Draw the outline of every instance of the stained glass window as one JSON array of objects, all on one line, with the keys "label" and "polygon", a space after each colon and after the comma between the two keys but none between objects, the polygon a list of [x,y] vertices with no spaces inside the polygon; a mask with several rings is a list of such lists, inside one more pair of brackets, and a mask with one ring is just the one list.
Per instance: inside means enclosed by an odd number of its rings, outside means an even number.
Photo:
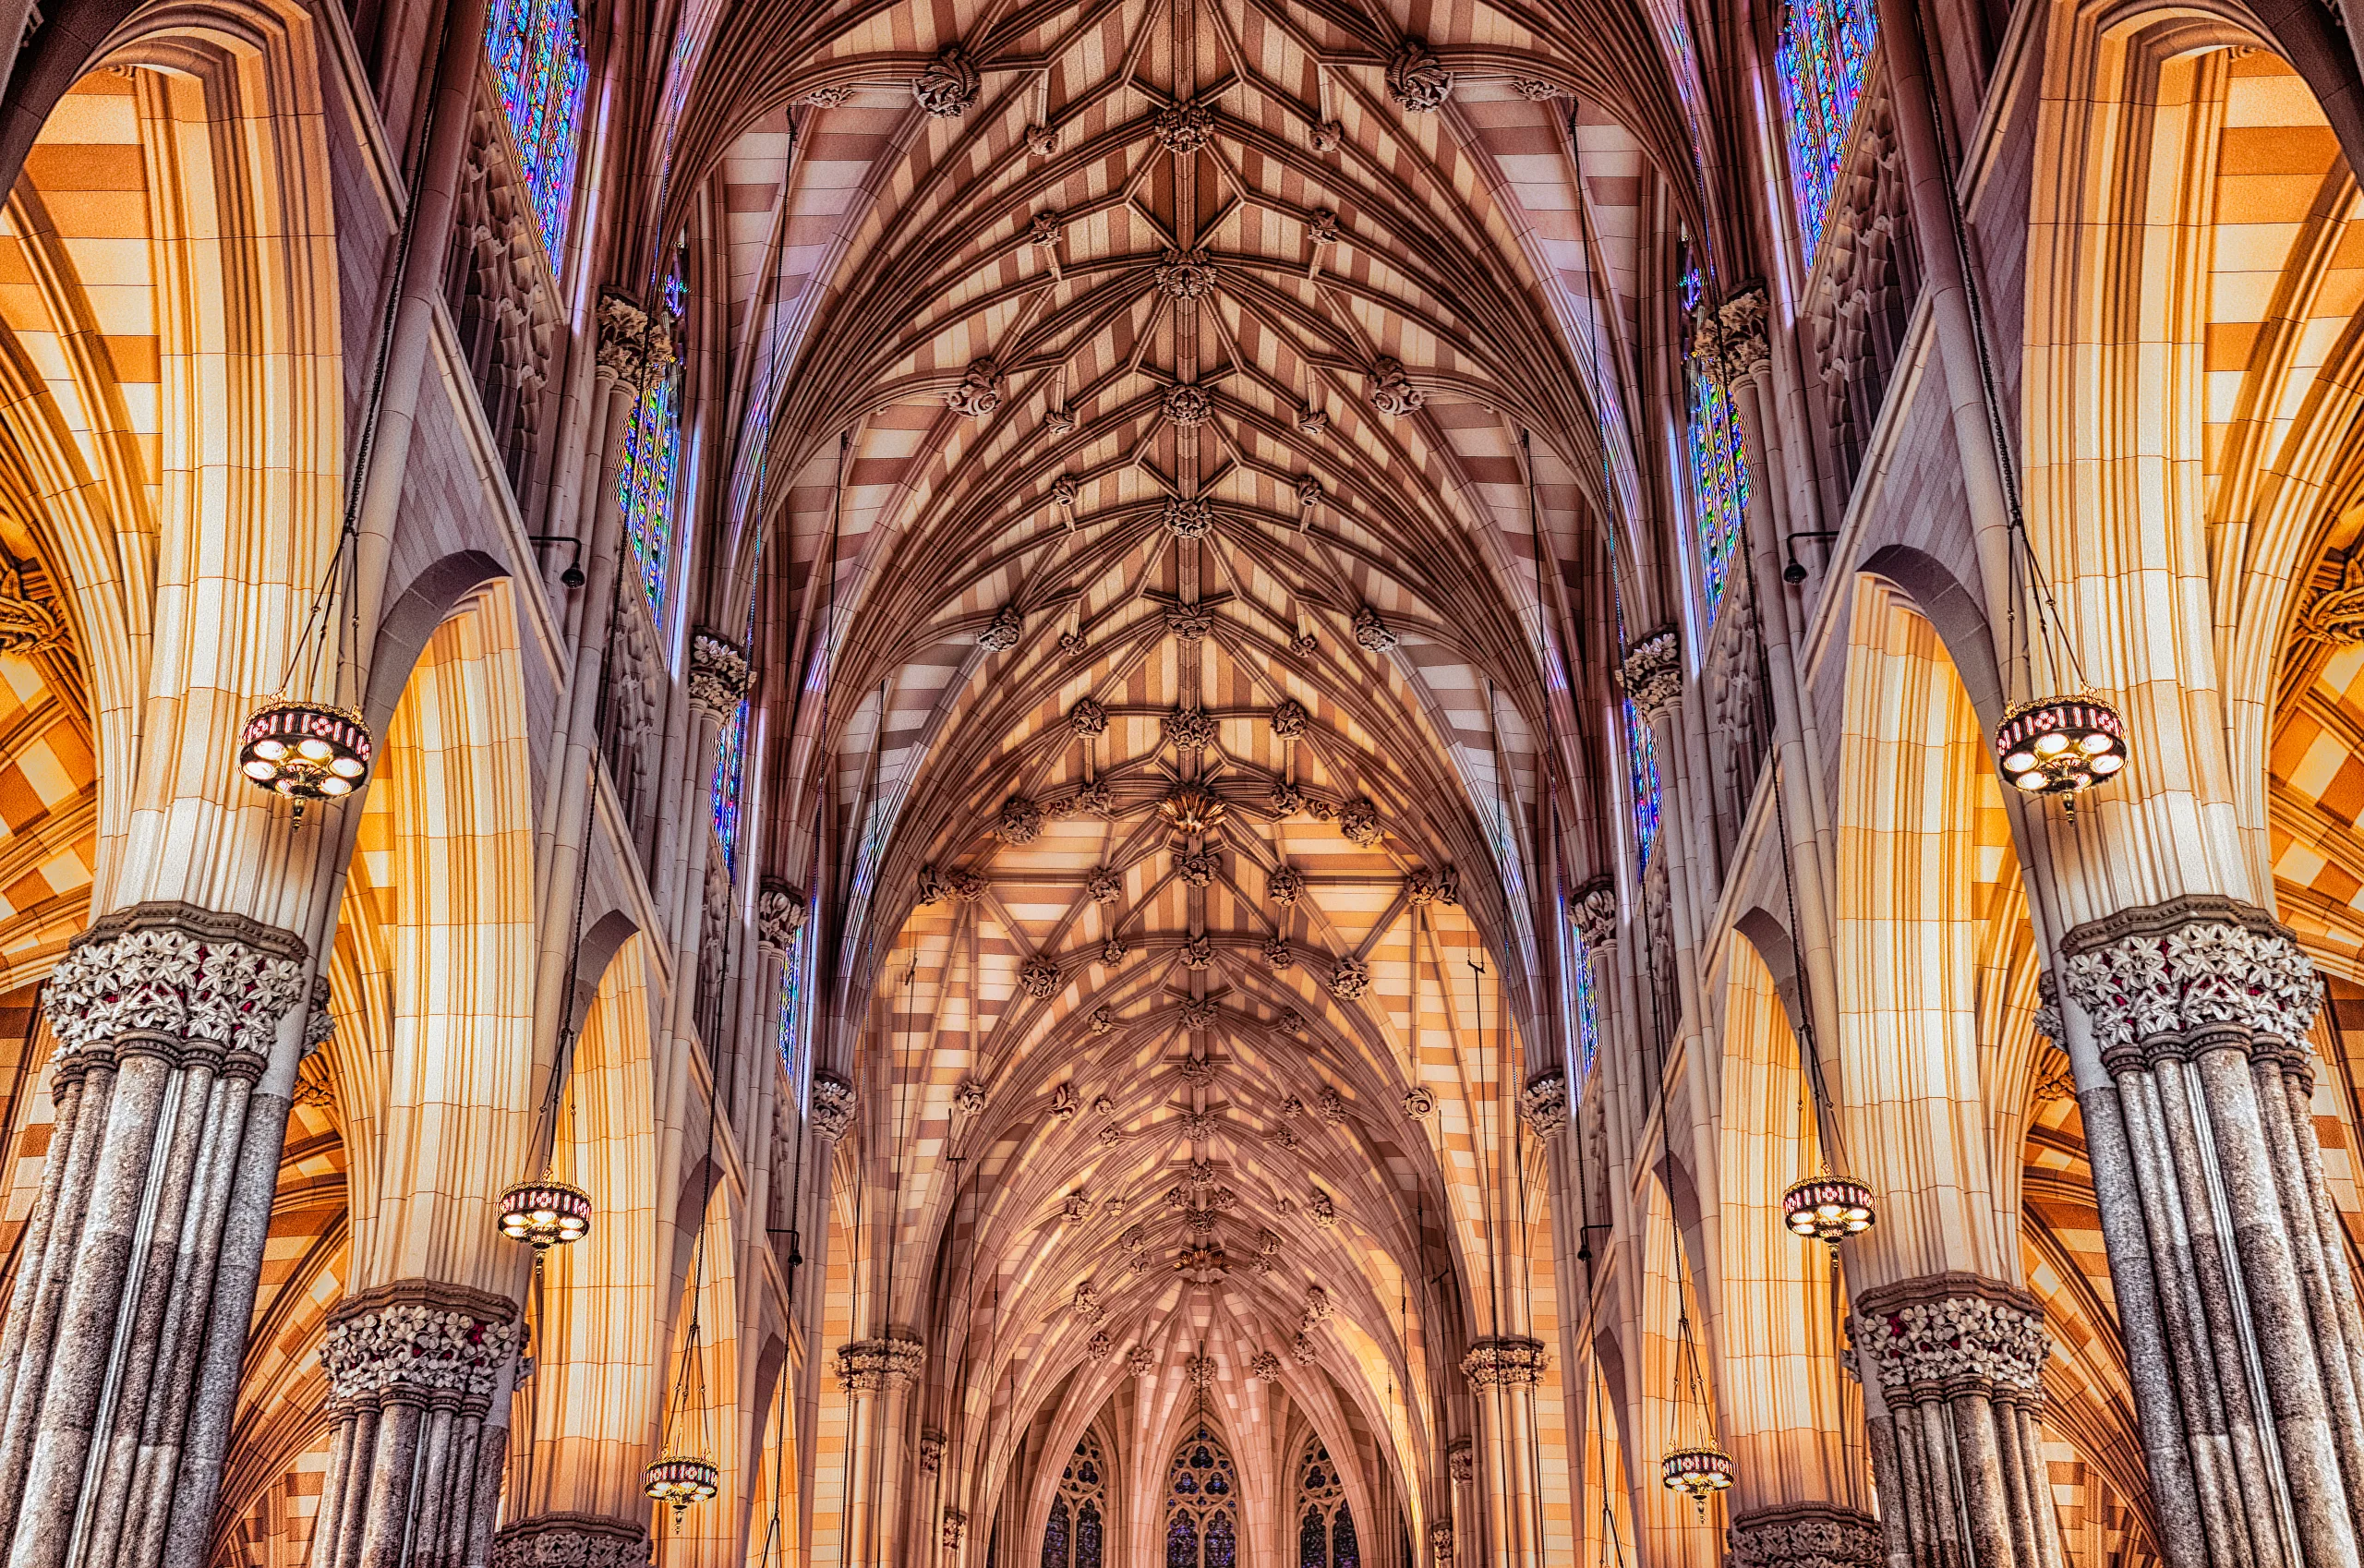
[{"label": "stained glass window", "polygon": [[1357,1541],[1341,1473],[1318,1436],[1309,1440],[1298,1465],[1298,1568],[1360,1568]]},{"label": "stained glass window", "polygon": [[587,70],[575,0],[492,0],[488,15],[487,47],[546,250],[555,267],[561,257],[571,211]]},{"label": "stained glass window", "polygon": [[801,1080],[801,1010],[805,928],[800,927],[790,933],[782,964],[782,983],[779,1001],[778,1050],[791,1091],[802,1104],[802,1086]]},{"label": "stained glass window", "polygon": [[1041,1568],[1103,1568],[1104,1466],[1097,1439],[1087,1431],[1079,1442],[1063,1473],[1044,1536]]},{"label": "stained glass window", "polygon": [[1646,870],[1658,834],[1660,788],[1654,731],[1644,722],[1630,698],[1623,700],[1623,718],[1627,742],[1630,788],[1634,810],[1638,868]]},{"label": "stained glass window", "polygon": [[1228,1451],[1203,1421],[1178,1447],[1169,1470],[1166,1568],[1235,1568],[1236,1561],[1236,1471]]},{"label": "stained glass window", "polygon": [[1777,73],[1791,150],[1794,193],[1804,255],[1809,263],[1817,253],[1848,137],[1876,42],[1876,20],[1868,0],[1790,0],[1776,53]]},{"label": "stained glass window", "polygon": [[719,736],[712,785],[714,827],[723,851],[727,874],[734,879],[740,836],[746,740],[750,712],[750,703],[742,697]]},{"label": "stained glass window", "polygon": [[1694,509],[1707,624],[1713,625],[1735,560],[1749,488],[1742,433],[1719,370],[1695,356],[1688,361],[1687,379],[1689,382],[1688,439]]},{"label": "stained glass window", "polygon": [[1578,1078],[1587,1073],[1597,1057],[1599,1041],[1598,982],[1593,953],[1579,939],[1575,946],[1575,1007],[1579,1049]]},{"label": "stained glass window", "polygon": [[679,369],[652,382],[640,396],[626,440],[618,488],[630,546],[652,610],[661,614],[668,585],[675,485],[681,443],[680,412],[677,402],[680,380]]}]

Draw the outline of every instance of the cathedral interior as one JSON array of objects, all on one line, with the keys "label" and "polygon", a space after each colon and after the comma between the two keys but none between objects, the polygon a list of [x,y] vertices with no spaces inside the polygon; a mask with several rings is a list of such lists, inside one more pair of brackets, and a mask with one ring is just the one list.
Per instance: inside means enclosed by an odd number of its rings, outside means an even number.
[{"label": "cathedral interior", "polygon": [[2364,1024],[2364,6],[2344,0],[0,0],[0,1568],[2357,1568],[2363,1552]]}]

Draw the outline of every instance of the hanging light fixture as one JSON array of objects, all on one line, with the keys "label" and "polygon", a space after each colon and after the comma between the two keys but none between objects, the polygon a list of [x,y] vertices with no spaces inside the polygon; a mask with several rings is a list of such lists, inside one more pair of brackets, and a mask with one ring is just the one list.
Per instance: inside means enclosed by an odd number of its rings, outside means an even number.
[{"label": "hanging light fixture", "polygon": [[2122,770],[2129,757],[2124,720],[2113,706],[2089,692],[2071,696],[2040,698],[2014,706],[1998,724],[1994,742],[1996,760],[2008,782],[2026,793],[2073,796]]},{"label": "hanging light fixture", "polygon": [[299,802],[338,798],[352,792],[367,778],[373,754],[372,739],[359,714],[347,707],[277,697],[252,714],[242,732],[238,761],[245,776],[260,786]]},{"label": "hanging light fixture", "polygon": [[1730,1489],[1734,1482],[1734,1464],[1730,1455],[1711,1443],[1671,1450],[1661,1460],[1662,1484],[1669,1490],[1682,1493],[1692,1500],[1704,1518],[1707,1499],[1713,1493]]},{"label": "hanging light fixture", "polygon": [[1855,1179],[1825,1172],[1792,1184],[1782,1196],[1782,1208],[1788,1228],[1799,1237],[1822,1240],[1835,1248],[1839,1241],[1869,1230],[1877,1219],[1870,1188]]},{"label": "hanging light fixture", "polygon": [[644,1477],[644,1492],[651,1499],[670,1507],[675,1532],[680,1531],[685,1510],[694,1503],[712,1499],[718,1494],[718,1469],[710,1460],[696,1455],[669,1453],[647,1465]]},{"label": "hanging light fixture", "polygon": [[538,1256],[553,1246],[578,1242],[589,1234],[594,1212],[590,1195],[581,1188],[546,1175],[538,1180],[513,1185],[504,1191],[500,1200],[499,1226],[506,1237],[531,1245]]}]

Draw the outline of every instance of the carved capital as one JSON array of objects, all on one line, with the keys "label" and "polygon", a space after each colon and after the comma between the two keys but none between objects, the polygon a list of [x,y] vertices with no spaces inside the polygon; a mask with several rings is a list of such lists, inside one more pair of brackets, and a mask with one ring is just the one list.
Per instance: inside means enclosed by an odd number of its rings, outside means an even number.
[{"label": "carved capital", "polygon": [[835,1140],[842,1137],[851,1125],[856,1112],[856,1092],[851,1082],[833,1073],[815,1072],[810,1088],[810,1115],[814,1129],[826,1139]]},{"label": "carved capital", "polygon": [[1468,1484],[1474,1479],[1474,1453],[1471,1440],[1465,1438],[1454,1440],[1448,1444],[1446,1452],[1447,1475],[1453,1484]]},{"label": "carved capital", "polygon": [[43,988],[43,1005],[60,1045],[61,1067],[127,1053],[156,1054],[175,1061],[209,1061],[226,1076],[258,1077],[272,1048],[281,1019],[305,997],[306,943],[294,935],[247,918],[176,903],[146,903],[108,913],[74,939]]},{"label": "carved capital", "polygon": [[1886,1560],[1879,1522],[1866,1514],[1827,1503],[1805,1502],[1766,1508],[1734,1517],[1730,1525],[1728,1568],[1878,1568]]},{"label": "carved capital", "polygon": [[1968,1393],[2027,1403],[2041,1399],[2041,1369],[2051,1350],[2041,1304],[2024,1290],[1972,1274],[1950,1272],[1863,1290],[1857,1297],[1853,1338],[1868,1354],[1884,1389],[1892,1398],[1946,1399]]},{"label": "carved capital", "polygon": [[493,1538],[489,1559],[490,1568],[648,1568],[652,1559],[648,1533],[639,1522],[576,1513],[553,1513],[518,1521],[504,1526]]},{"label": "carved capital", "polygon": [[767,881],[759,891],[756,905],[756,923],[759,945],[775,955],[784,956],[796,933],[804,927],[810,911],[803,893],[784,882]]},{"label": "carved capital", "polygon": [[335,1019],[330,1008],[331,990],[327,976],[315,976],[311,988],[304,1035],[303,1055],[308,1057],[332,1040],[335,1033]]},{"label": "carved capital", "polygon": [[2069,995],[2089,1014],[2105,1063],[2115,1072],[2228,1046],[2247,1052],[2262,1046],[2303,1065],[2309,1060],[2308,1033],[2322,997],[2322,983],[2289,930],[2252,906],[2215,896],[2187,896],[2156,906],[2127,911],[2072,929],[2062,942]]},{"label": "carved capital", "polygon": [[1454,1555],[1454,1532],[1451,1523],[1440,1521],[1432,1524],[1429,1532],[1429,1543],[1432,1559],[1441,1568],[1453,1563]]},{"label": "carved capital", "polygon": [[922,1474],[932,1476],[939,1474],[947,1444],[947,1435],[938,1429],[923,1429],[919,1441],[919,1465]]},{"label": "carved capital", "polygon": [[1529,1080],[1521,1095],[1520,1113],[1535,1136],[1547,1138],[1565,1128],[1570,1120],[1570,1099],[1567,1077],[1563,1068],[1554,1066],[1544,1068]]},{"label": "carved capital", "polygon": [[1549,1361],[1548,1353],[1541,1342],[1530,1338],[1507,1336],[1484,1338],[1475,1342],[1461,1362],[1461,1370],[1473,1388],[1498,1386],[1530,1386],[1539,1382]]},{"label": "carved capital", "polygon": [[601,291],[597,308],[596,325],[597,339],[596,366],[597,373],[611,380],[615,383],[637,392],[649,369],[650,322],[647,311],[623,293],[609,287]]},{"label": "carved capital", "polygon": [[1594,878],[1576,890],[1568,902],[1569,916],[1586,952],[1598,952],[1615,938],[1619,910],[1615,884],[1611,878],[1605,876]]},{"label": "carved capital", "polygon": [[706,629],[695,631],[691,641],[688,691],[694,708],[718,725],[727,722],[749,690],[752,673],[746,653],[734,643]]},{"label": "carved capital", "polygon": [[899,1334],[881,1339],[849,1342],[839,1346],[837,1355],[837,1372],[842,1388],[857,1393],[902,1388],[916,1379],[925,1361],[925,1348],[917,1340]]},{"label": "carved capital", "polygon": [[943,1514],[940,1538],[946,1550],[957,1551],[960,1548],[968,1517],[964,1511],[955,1508],[947,1508]]},{"label": "carved capital", "polygon": [[357,1293],[337,1307],[323,1339],[320,1358],[329,1379],[332,1406],[340,1412],[403,1402],[480,1416],[486,1411],[524,1336],[515,1305],[505,1297],[436,1282],[406,1281]]},{"label": "carved capital", "polygon": [[1623,691],[1645,720],[1653,721],[1672,709],[1681,696],[1682,678],[1679,638],[1675,628],[1668,625],[1629,645],[1619,671]]},{"label": "carved capital", "polygon": [[1767,371],[1770,362],[1767,293],[1761,284],[1753,284],[1726,298],[1716,313],[1721,370],[1728,383],[1735,384]]}]

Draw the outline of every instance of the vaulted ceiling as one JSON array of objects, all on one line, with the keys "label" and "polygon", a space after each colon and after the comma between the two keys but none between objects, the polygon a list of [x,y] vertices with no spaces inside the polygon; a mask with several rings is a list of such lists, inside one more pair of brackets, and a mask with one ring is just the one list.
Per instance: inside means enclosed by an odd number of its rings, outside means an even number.
[{"label": "vaulted ceiling", "polygon": [[857,1029],[863,1124],[843,1156],[869,1329],[950,1321],[963,1393],[1067,1444],[1133,1372],[1164,1369],[1139,1404],[1186,1419],[1193,1355],[1224,1410],[1279,1382],[1340,1441],[1351,1420],[1411,1466],[1433,1453],[1447,1346],[1508,1323],[1534,1333],[1552,1309],[1483,1263],[1538,1228],[1541,1158],[1514,1115],[1525,1080],[1562,1051],[1560,889],[1600,871],[1601,790],[1585,776],[1603,682],[1606,541],[1623,550],[1647,488],[1633,435],[1640,263],[1682,202],[1650,173],[1683,135],[1653,18],[1612,6],[1577,18],[1497,4],[1397,17],[1332,4],[1115,0],[1090,6],[889,6],[722,17],[680,126],[679,157],[706,171],[707,286],[724,296],[734,429],[727,479],[741,555],[766,550],[757,637],[786,764],[774,790],[774,842],[824,896],[833,994]]}]

